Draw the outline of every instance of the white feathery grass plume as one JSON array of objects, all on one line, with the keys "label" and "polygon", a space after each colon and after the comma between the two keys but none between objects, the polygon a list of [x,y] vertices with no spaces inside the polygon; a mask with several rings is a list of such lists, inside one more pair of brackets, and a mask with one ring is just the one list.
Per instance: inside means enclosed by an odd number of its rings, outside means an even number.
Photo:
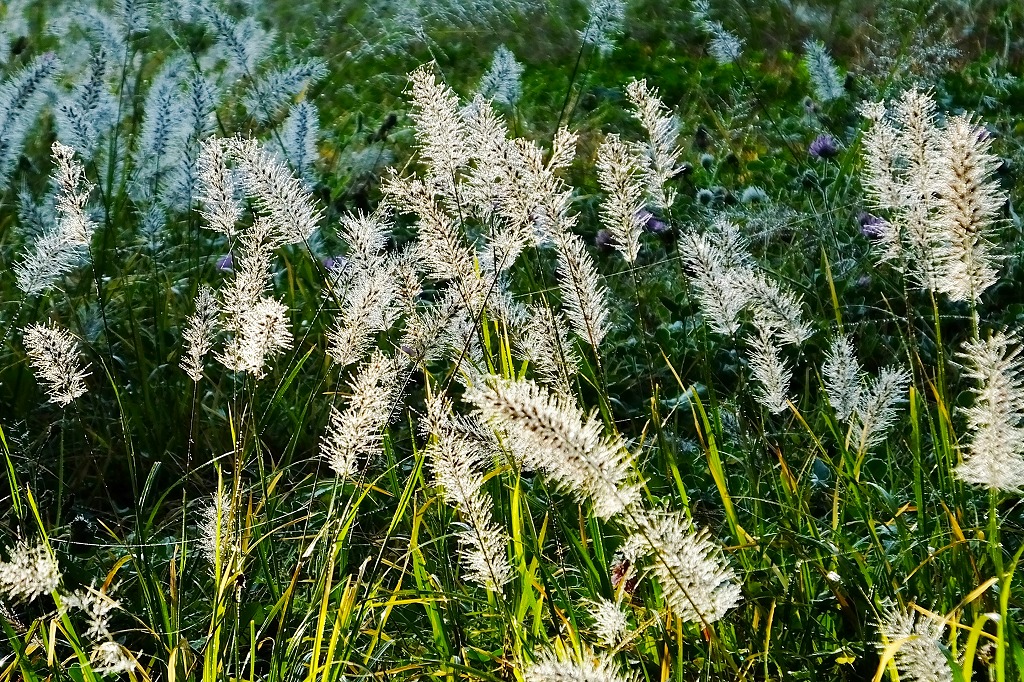
[{"label": "white feathery grass plume", "polygon": [[710,18],[710,8],[708,0],[694,0],[692,13],[695,21],[711,38],[708,48],[708,52],[718,63],[723,65],[731,63],[737,60],[742,52],[743,42],[740,38],[726,29],[721,23]]},{"label": "white feathery grass plume", "polygon": [[229,491],[221,491],[213,495],[213,499],[202,509],[199,527],[199,550],[212,568],[219,564],[223,567],[230,566],[241,560],[242,545],[239,530],[239,511],[232,496]]},{"label": "white feathery grass plume", "polygon": [[991,139],[987,132],[968,117],[955,116],[948,120],[940,138],[940,155],[943,160],[936,183],[940,225],[945,237],[945,243],[940,260],[940,275],[937,280],[938,290],[954,301],[977,301],[984,291],[997,281],[997,265],[1000,259],[995,255],[992,230],[998,224],[1000,211],[1007,194],[992,180],[1000,160],[989,152]]},{"label": "white feathery grass plume", "polygon": [[905,368],[887,367],[882,369],[877,377],[864,386],[851,427],[851,435],[855,436],[858,451],[863,451],[884,441],[886,434],[896,421],[901,403],[905,401],[911,378],[910,374]]},{"label": "white feathery grass plume", "polygon": [[916,612],[909,612],[897,607],[891,607],[882,617],[877,627],[885,640],[878,644],[879,649],[885,649],[891,644],[899,645],[894,654],[895,663],[902,679],[912,682],[952,682],[954,677],[941,645],[945,625]]},{"label": "white feathery grass plume", "polygon": [[515,105],[521,96],[521,77],[523,70],[523,65],[516,60],[514,55],[505,45],[501,45],[495,50],[489,70],[483,75],[477,89],[477,93],[485,99],[509,106]]},{"label": "white feathery grass plume", "polygon": [[772,329],[756,323],[757,331],[748,341],[750,348],[749,364],[753,377],[758,383],[754,395],[755,399],[774,415],[787,410],[789,386],[792,378],[792,371],[783,360]]},{"label": "white feathery grass plume", "polygon": [[699,623],[706,625],[718,621],[739,604],[742,599],[740,585],[720,546],[713,541],[706,529],[697,530],[685,515],[677,511],[658,511],[650,513],[641,513],[627,543],[638,556],[648,558],[650,572],[657,578],[667,604],[674,614],[685,621]]},{"label": "white feathery grass plume", "polygon": [[239,192],[234,172],[227,166],[228,152],[224,139],[212,137],[202,141],[198,162],[200,193],[199,199],[205,210],[200,211],[208,228],[223,233],[230,239],[236,235],[238,223],[243,215],[237,196]]},{"label": "white feathery grass plume", "polygon": [[185,116],[184,101],[181,84],[185,69],[184,57],[167,59],[156,75],[146,95],[141,129],[133,159],[135,168],[134,193],[138,199],[147,200],[160,193],[162,181],[177,166],[184,144],[184,132],[182,125]]},{"label": "white feathery grass plume", "polygon": [[55,166],[52,182],[57,191],[55,224],[36,239],[30,251],[14,267],[19,289],[30,295],[42,294],[54,285],[56,281],[87,258],[88,250],[96,225],[85,209],[92,186],[86,182],[84,166],[75,158],[73,149],[59,142],[53,142],[52,155]]},{"label": "white feathery grass plume", "polygon": [[646,192],[654,208],[666,210],[673,205],[677,192],[666,185],[679,170],[678,162],[681,151],[677,144],[679,133],[679,123],[675,116],[671,114],[658,95],[658,91],[649,87],[645,79],[631,81],[626,88],[626,94],[633,108],[633,116],[644,126],[649,140],[641,146],[647,159],[646,168]]},{"label": "white feathery grass plume", "polygon": [[587,603],[587,608],[593,621],[592,630],[594,635],[602,645],[610,648],[616,646],[623,640],[630,629],[628,615],[619,603],[601,597]]},{"label": "white feathery grass plume", "polygon": [[601,281],[593,261],[581,237],[566,229],[553,235],[552,239],[558,254],[557,272],[563,308],[576,334],[596,351],[611,328],[610,317],[607,301],[608,291]]},{"label": "white feathery grass plume", "polygon": [[588,21],[586,27],[578,33],[584,45],[593,45],[601,55],[609,55],[614,48],[614,38],[622,32],[625,19],[626,3],[622,0],[586,0],[585,4],[588,11]]},{"label": "white feathery grass plume", "polygon": [[5,80],[0,87],[0,189],[4,189],[24,146],[26,138],[38,114],[46,102],[48,85],[58,71],[59,63],[54,53],[48,52],[34,59],[26,66]]},{"label": "white feathery grass plume", "polygon": [[383,433],[390,419],[395,413],[394,409],[401,389],[399,378],[400,368],[396,361],[377,351],[356,370],[351,387],[351,394],[344,410],[331,406],[327,430],[320,441],[320,453],[339,477],[354,480],[359,472],[359,459],[372,460],[383,454]]},{"label": "white feathery grass plume", "polygon": [[234,137],[223,141],[233,158],[240,186],[254,202],[259,212],[266,216],[275,229],[277,240],[282,244],[307,244],[318,228],[321,212],[309,190],[292,174],[291,170],[253,139]]},{"label": "white feathery grass plume", "polygon": [[473,251],[469,246],[455,219],[438,204],[430,187],[421,180],[400,178],[393,175],[386,181],[383,189],[388,200],[401,212],[415,214],[418,218],[418,233],[415,247],[417,259],[423,265],[427,275],[438,280],[454,280],[465,284],[478,278]]},{"label": "white feathery grass plume", "polygon": [[124,646],[113,640],[108,639],[99,643],[90,650],[89,662],[92,672],[101,675],[119,675],[125,673],[130,673],[134,670],[141,667],[138,661]]},{"label": "white feathery grass plume", "polygon": [[342,216],[339,234],[348,246],[346,265],[339,271],[332,274],[331,282],[332,296],[341,306],[336,323],[328,333],[329,354],[335,362],[344,367],[360,360],[371,348],[375,334],[390,328],[405,307],[413,306],[418,290],[418,281],[408,254],[404,251],[389,257],[384,254],[384,248],[394,226],[386,203],[382,205],[371,215],[361,214]]},{"label": "white feathery grass plume", "polygon": [[462,204],[474,207],[474,218],[482,224],[490,226],[485,242],[476,255],[482,270],[493,275],[508,271],[525,248],[536,245],[537,237],[531,218],[537,200],[532,185],[532,169],[540,165],[541,149],[531,142],[519,139],[509,139],[507,127],[490,106],[478,96],[470,110],[464,111],[467,145],[470,151],[471,163],[459,190]]},{"label": "white feathery grass plume", "polygon": [[543,305],[534,304],[529,306],[522,332],[517,342],[522,354],[534,367],[535,373],[545,382],[564,395],[570,395],[572,391],[570,380],[577,373],[581,361],[575,346],[570,342],[567,329],[562,315]]},{"label": "white feathery grass plume", "polygon": [[259,27],[256,17],[249,16],[237,22],[212,3],[199,2],[196,6],[201,13],[203,20],[216,37],[214,52],[220,54],[227,63],[228,69],[224,75],[225,81],[229,82],[243,76],[254,77],[257,67],[266,57],[274,39],[274,34]]},{"label": "white feathery grass plume", "polygon": [[202,149],[202,141],[214,131],[215,111],[220,95],[212,83],[202,73],[194,73],[185,80],[185,88],[182,100],[182,119],[178,125],[181,142],[181,152],[177,163],[170,169],[165,189],[160,196],[161,202],[169,209],[176,212],[190,211],[198,195],[200,165],[199,160]]},{"label": "white feathery grass plume", "polygon": [[258,122],[265,123],[276,118],[288,107],[290,101],[310,85],[324,79],[328,72],[326,63],[317,58],[292,65],[282,69],[272,70],[258,77],[250,86],[242,99],[243,106]]},{"label": "white feathery grass plume", "polygon": [[195,313],[188,318],[182,335],[184,350],[180,362],[180,366],[194,382],[198,382],[203,378],[204,359],[213,346],[218,327],[219,308],[212,289],[205,284],[200,285],[195,300]]},{"label": "white feathery grass plume", "polygon": [[427,180],[432,192],[438,192],[452,201],[456,201],[454,190],[458,175],[470,159],[470,151],[467,144],[458,98],[446,84],[438,83],[430,64],[419,67],[409,75],[412,92],[412,109],[411,116],[415,124],[416,139],[420,157],[426,164]]},{"label": "white feathery grass plume", "polygon": [[493,522],[493,504],[490,497],[481,489],[486,466],[486,453],[480,443],[466,437],[449,418],[451,404],[443,398],[434,398],[428,404],[428,420],[433,438],[427,447],[425,455],[431,464],[434,484],[442,489],[443,497],[447,503],[457,508],[467,527],[456,534],[461,548],[461,558],[467,580],[488,590],[497,591],[515,577],[507,555],[508,537],[504,530]]},{"label": "white feathery grass plume", "polygon": [[85,378],[88,374],[86,367],[82,366],[77,338],[67,330],[51,323],[46,325],[34,323],[24,329],[24,342],[29,359],[37,378],[45,385],[49,401],[64,407],[86,392]]},{"label": "white feathery grass plume", "polygon": [[545,652],[539,655],[534,662],[523,668],[523,679],[527,682],[636,682],[636,675],[622,673],[613,656],[605,652],[596,653],[588,649],[583,649],[580,660],[562,659],[550,652]]},{"label": "white feathery grass plume", "polygon": [[639,254],[640,238],[645,224],[644,199],[644,181],[647,174],[645,163],[630,146],[621,141],[617,134],[609,134],[599,148],[596,166],[599,184],[607,195],[602,204],[601,218],[603,226],[615,237],[613,244],[629,264],[634,264]]},{"label": "white feathery grass plume", "polygon": [[312,180],[314,164],[320,159],[317,145],[320,133],[317,107],[310,102],[305,100],[292,106],[282,126],[280,137],[280,142],[277,146],[279,156],[286,159],[296,174],[308,183]]},{"label": "white feathery grass plume", "polygon": [[966,342],[959,356],[963,360],[964,376],[979,384],[971,389],[976,398],[972,407],[959,409],[966,417],[970,434],[965,461],[955,471],[962,481],[996,490],[1015,492],[1024,486],[1024,362],[1021,358],[1021,348],[1016,335],[1001,332],[990,335],[987,339]]},{"label": "white feathery grass plume", "polygon": [[515,458],[526,468],[539,470],[562,488],[573,493],[581,501],[589,498],[593,506],[593,513],[601,519],[611,519],[639,500],[639,484],[629,481],[634,457],[618,434],[605,435],[602,420],[595,414],[586,415],[569,398],[552,393],[529,380],[511,381],[494,376],[482,377],[466,390],[466,399],[477,407],[483,421],[503,430],[509,434],[508,444]]},{"label": "white feathery grass plume", "polygon": [[8,598],[17,601],[30,601],[41,595],[53,592],[58,587],[61,576],[58,564],[48,548],[42,543],[31,545],[25,542],[20,542],[8,549],[8,560],[0,563],[0,592]]},{"label": "white feathery grass plume", "polygon": [[847,335],[839,335],[834,339],[826,356],[822,370],[825,380],[825,386],[829,401],[840,422],[848,423],[854,417],[861,402],[866,375],[857,358],[852,342]]},{"label": "white feathery grass plume", "polygon": [[804,62],[807,69],[817,98],[823,102],[829,102],[844,97],[844,78],[837,68],[825,45],[820,41],[807,40],[804,44],[805,57]]},{"label": "white feathery grass plume", "polygon": [[786,344],[797,346],[801,345],[813,335],[811,327],[802,319],[802,298],[760,271],[751,271],[741,278],[742,285],[746,290],[749,305],[752,309],[756,324],[776,331],[779,341]]},{"label": "white feathery grass plume", "polygon": [[98,149],[101,141],[110,130],[115,119],[114,113],[115,101],[108,88],[106,80],[108,69],[108,65],[105,54],[101,48],[93,52],[87,73],[83,80],[76,85],[70,93],[60,93],[53,110],[58,130],[58,139],[63,143],[73,148],[84,161],[91,161]]},{"label": "white feathery grass plume", "polygon": [[271,297],[262,295],[270,287],[272,250],[275,245],[272,222],[258,216],[252,226],[241,235],[233,279],[221,290],[221,304],[223,327],[228,336],[223,351],[216,357],[219,362],[232,371],[249,373],[258,379],[265,375],[265,366],[268,360],[291,348],[292,336],[288,326],[288,307]]},{"label": "white feathery grass plume", "polygon": [[114,599],[104,590],[99,590],[92,586],[61,596],[63,612],[76,608],[84,613],[89,625],[85,633],[88,638],[107,639],[111,638],[110,625],[111,612],[121,608],[120,603]]},{"label": "white feathery grass plume", "polygon": [[744,258],[749,259],[745,249],[738,246],[734,250],[723,248],[706,234],[691,232],[681,236],[681,246],[685,261],[691,273],[692,283],[703,315],[713,330],[724,336],[736,336],[740,327],[740,315],[750,302],[749,288],[743,285],[748,280],[750,267]]}]

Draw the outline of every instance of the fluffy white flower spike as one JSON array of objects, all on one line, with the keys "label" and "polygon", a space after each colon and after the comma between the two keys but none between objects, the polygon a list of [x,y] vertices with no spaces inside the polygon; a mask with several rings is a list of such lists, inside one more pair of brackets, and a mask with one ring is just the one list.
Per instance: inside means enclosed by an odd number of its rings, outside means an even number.
[{"label": "fluffy white flower spike", "polygon": [[29,359],[38,379],[44,383],[50,401],[64,407],[86,392],[85,377],[89,376],[81,362],[77,338],[67,330],[54,324],[44,325],[36,323],[26,328],[24,334],[24,342]]}]

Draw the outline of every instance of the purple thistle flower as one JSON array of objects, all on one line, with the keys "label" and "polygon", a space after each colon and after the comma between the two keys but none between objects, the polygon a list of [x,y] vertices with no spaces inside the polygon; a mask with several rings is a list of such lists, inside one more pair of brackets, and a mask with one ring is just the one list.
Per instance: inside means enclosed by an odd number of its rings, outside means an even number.
[{"label": "purple thistle flower", "polygon": [[654,216],[649,210],[642,209],[639,216],[644,223],[644,229],[652,234],[659,235],[665,234],[671,230],[670,225]]},{"label": "purple thistle flower", "polygon": [[322,259],[323,266],[331,273],[336,273],[341,271],[347,266],[347,260],[344,256],[339,255],[335,256],[328,256]]},{"label": "purple thistle flower", "polygon": [[880,239],[891,228],[890,224],[884,219],[867,212],[860,212],[857,217],[861,234],[870,239]]},{"label": "purple thistle flower", "polygon": [[838,140],[826,133],[818,136],[808,147],[808,154],[812,157],[818,159],[827,159],[835,157],[839,152]]},{"label": "purple thistle flower", "polygon": [[219,271],[226,272],[233,272],[233,254],[229,252],[217,260],[216,266]]}]

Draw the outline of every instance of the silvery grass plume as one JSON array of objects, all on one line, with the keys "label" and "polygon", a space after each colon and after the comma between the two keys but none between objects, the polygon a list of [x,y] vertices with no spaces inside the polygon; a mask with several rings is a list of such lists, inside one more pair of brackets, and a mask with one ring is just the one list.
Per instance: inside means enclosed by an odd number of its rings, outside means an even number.
[{"label": "silvery grass plume", "polygon": [[646,194],[652,207],[661,210],[668,210],[674,202],[677,192],[666,184],[676,175],[679,169],[678,162],[681,151],[677,144],[679,133],[679,123],[675,116],[671,114],[658,95],[657,89],[648,87],[646,80],[632,81],[626,86],[626,94],[632,106],[634,116],[641,124],[647,133],[648,141],[639,146],[645,158]]},{"label": "silvery grass plume", "polygon": [[282,126],[279,140],[276,145],[277,155],[288,163],[296,175],[309,185],[313,180],[314,166],[320,157],[317,147],[320,131],[317,107],[310,102],[306,100],[291,106],[289,113]]},{"label": "silvery grass plume", "polygon": [[111,639],[110,622],[111,613],[121,608],[120,603],[109,595],[106,590],[100,589],[90,586],[61,596],[62,608],[65,612],[74,609],[82,611],[86,618],[88,625],[85,635],[90,638],[103,639]]},{"label": "silvery grass plume", "polygon": [[1007,199],[1007,193],[1000,189],[993,176],[1001,161],[990,153],[991,135],[967,116],[955,116],[947,121],[940,140],[940,153],[944,159],[936,184],[941,229],[945,238],[940,260],[939,291],[948,295],[953,301],[977,301],[984,291],[997,281],[997,266],[1001,259],[995,252],[993,229],[1000,223],[1000,212]]},{"label": "silvery grass plume", "polygon": [[77,338],[67,330],[52,323],[46,325],[35,323],[24,329],[24,343],[31,364],[38,380],[44,384],[50,402],[65,407],[88,390],[84,381],[88,373],[81,363],[80,354]]},{"label": "silvery grass plume", "polygon": [[898,415],[900,403],[905,400],[911,377],[907,370],[893,366],[883,368],[876,377],[870,378],[860,365],[853,344],[847,336],[837,336],[833,341],[827,354],[822,370],[825,380],[826,392],[838,420],[849,426],[848,440],[861,452],[882,442]]},{"label": "silvery grass plume", "polygon": [[312,59],[282,68],[271,70],[261,75],[253,81],[242,98],[243,107],[258,121],[264,123],[278,118],[288,107],[291,101],[304,90],[327,77],[328,72],[326,63],[318,59]]},{"label": "silvery grass plume", "polygon": [[996,268],[1000,259],[993,251],[993,230],[998,224],[998,212],[1007,197],[992,179],[999,160],[989,153],[991,137],[968,117],[952,116],[941,129],[936,123],[935,102],[929,93],[913,90],[905,92],[890,112],[883,102],[864,105],[861,112],[872,122],[864,137],[865,161],[863,183],[874,208],[887,214],[886,229],[881,236],[882,260],[897,259],[923,288],[947,294],[951,300],[977,300],[996,280]]},{"label": "silvery grass plume", "polygon": [[628,615],[620,603],[601,597],[587,603],[587,608],[593,622],[592,627],[593,634],[602,645],[609,648],[616,647],[626,636],[630,629]]},{"label": "silvery grass plume", "polygon": [[198,195],[200,166],[199,162],[203,140],[213,133],[215,125],[215,112],[221,94],[203,74],[194,73],[185,80],[182,108],[183,117],[180,126],[181,149],[174,165],[169,169],[165,189],[160,198],[163,205],[172,211],[183,212],[190,210]]},{"label": "silvery grass plume", "polygon": [[119,675],[125,673],[130,673],[134,670],[141,667],[137,659],[121,644],[113,640],[104,640],[91,649],[89,655],[89,666],[94,673],[101,675]]},{"label": "silvery grass plume", "polygon": [[24,147],[26,138],[35,120],[46,101],[48,87],[59,68],[59,62],[54,54],[49,52],[36,58],[22,69],[5,80],[0,87],[0,189],[5,189],[9,178]]},{"label": "silvery grass plume", "polygon": [[599,184],[607,195],[602,204],[601,216],[602,224],[614,236],[613,245],[623,256],[627,263],[634,264],[639,254],[640,240],[646,220],[643,212],[644,204],[644,181],[646,174],[645,165],[637,154],[615,134],[609,134],[599,148],[596,166]]},{"label": "silvery grass plume", "polygon": [[[749,266],[749,256],[736,259],[734,254],[716,245],[707,234],[691,232],[682,236],[681,247],[703,317],[715,332],[724,336],[735,336],[740,330],[740,315],[749,303],[749,289],[743,285]],[[745,248],[735,252],[746,255]]]},{"label": "silvery grass plume", "polygon": [[564,395],[572,394],[571,381],[578,371],[581,361],[579,354],[574,345],[570,342],[566,322],[561,314],[542,304],[531,304],[526,311],[521,333],[515,340],[523,357],[531,363],[537,376],[556,391]]},{"label": "silvery grass plume", "polygon": [[747,291],[748,303],[753,313],[755,324],[773,330],[775,336],[783,343],[796,346],[800,346],[813,335],[813,331],[808,323],[803,320],[803,311],[802,298],[768,276],[762,271],[752,271],[740,280]]},{"label": "silvery grass plume", "polygon": [[221,289],[221,305],[223,328],[227,335],[227,341],[217,360],[231,371],[248,372],[258,379],[264,377],[266,362],[291,347],[292,337],[288,324],[287,307],[272,297],[264,295],[271,285],[271,261],[273,249],[277,244],[272,223],[258,215],[252,226],[241,235],[235,266],[234,277]]},{"label": "silvery grass plume", "polygon": [[487,453],[480,441],[468,437],[450,420],[451,404],[446,399],[434,397],[428,404],[430,434],[432,438],[426,449],[425,455],[431,464],[434,484],[441,488],[445,502],[457,508],[466,528],[457,532],[462,563],[467,580],[488,590],[498,591],[515,576],[507,557],[508,536],[493,520],[493,502],[482,489],[484,474],[488,468]]},{"label": "silvery grass plume", "polygon": [[238,224],[242,216],[242,208],[238,198],[241,192],[235,174],[228,165],[228,150],[223,139],[213,137],[203,140],[198,160],[199,182],[200,192],[199,199],[205,209],[200,211],[208,228],[222,233],[230,239],[236,235]]},{"label": "silvery grass plume", "polygon": [[878,628],[885,641],[878,644],[879,649],[884,650],[891,645],[898,646],[893,657],[901,678],[913,682],[952,682],[954,677],[941,644],[945,625],[917,612],[908,612],[898,607],[890,607],[880,620]]},{"label": "silvery grass plume", "polygon": [[184,144],[185,131],[182,125],[185,115],[181,83],[185,73],[186,63],[183,57],[172,57],[164,62],[153,79],[145,99],[141,127],[134,154],[133,195],[136,201],[150,201],[161,193],[164,179],[176,165]]},{"label": "silvery grass plume", "polygon": [[848,423],[856,413],[861,401],[866,374],[860,365],[850,338],[846,335],[839,335],[834,339],[826,356],[822,370],[825,380],[825,386],[829,401],[837,417],[841,422]]},{"label": "silvery grass plume", "polygon": [[561,657],[551,652],[543,652],[530,664],[524,666],[523,675],[524,682],[635,682],[636,676],[632,674],[623,674],[613,656],[605,652],[596,653],[584,647],[578,659]]},{"label": "silvery grass plume", "polygon": [[711,39],[708,48],[708,52],[718,63],[723,65],[731,63],[737,60],[742,52],[743,42],[740,38],[726,29],[721,23],[710,18],[710,6],[708,0],[694,0],[692,13],[695,21],[705,33],[709,35]]},{"label": "silvery grass plume", "polygon": [[221,566],[224,574],[234,569],[226,568],[241,561],[242,545],[239,529],[239,511],[229,491],[221,491],[214,494],[212,500],[202,509],[199,527],[199,550],[212,567]]},{"label": "silvery grass plume", "polygon": [[386,356],[380,351],[375,351],[371,357],[358,367],[351,385],[351,393],[343,410],[332,404],[327,429],[320,442],[320,453],[338,477],[355,480],[359,472],[360,460],[371,461],[383,454],[383,433],[390,420],[396,413],[395,406],[400,398],[402,365],[398,360]]},{"label": "silvery grass plume", "polygon": [[815,95],[821,102],[828,102],[842,98],[844,94],[844,78],[837,68],[825,45],[820,41],[807,40],[804,44],[805,55],[804,62],[809,74]]},{"label": "silvery grass plume", "polygon": [[611,328],[610,314],[607,302],[608,290],[602,283],[593,260],[586,248],[586,244],[581,237],[566,229],[553,235],[552,239],[558,254],[557,272],[563,306],[575,333],[589,344],[596,351]]},{"label": "silvery grass plume", "polygon": [[8,549],[8,560],[0,563],[0,592],[10,599],[17,601],[31,601],[41,595],[53,592],[58,587],[61,577],[59,566],[47,546],[42,543],[31,545],[25,542],[20,542]]},{"label": "silvery grass plume", "polygon": [[456,178],[471,158],[457,96],[444,83],[438,83],[429,63],[412,72],[409,77],[412,91],[412,107],[411,116],[414,122],[419,155],[426,167],[426,183],[430,189],[429,195],[439,194],[456,205],[458,200],[454,193]]},{"label": "silvery grass plume", "polygon": [[773,414],[777,414],[787,410],[789,387],[793,373],[782,358],[773,329],[760,324],[755,324],[756,332],[748,341],[750,347],[749,364],[753,376],[758,384],[753,395],[759,403]]},{"label": "silvery grass plume", "polygon": [[54,109],[59,141],[73,148],[85,162],[92,160],[99,149],[103,140],[112,128],[116,118],[115,111],[116,103],[107,85],[109,67],[104,51],[99,48],[93,51],[85,77],[74,86],[70,93],[59,92]]},{"label": "silvery grass plume", "polygon": [[618,434],[605,435],[602,420],[595,414],[585,415],[570,398],[552,393],[530,380],[506,380],[496,376],[487,376],[476,379],[466,392],[466,400],[476,406],[482,420],[508,434],[507,444],[518,465],[540,471],[563,489],[572,492],[579,501],[589,499],[593,506],[593,513],[603,519],[609,519],[621,513],[639,499],[639,483],[630,480],[634,456]]},{"label": "silvery grass plume", "polygon": [[691,273],[702,313],[716,332],[734,337],[740,329],[741,315],[745,310],[750,310],[755,325],[769,331],[781,343],[800,346],[814,333],[809,324],[803,320],[802,298],[770,277],[756,265],[748,250],[748,245],[738,226],[727,219],[719,217],[713,221],[708,234],[690,233],[683,236],[684,258]]},{"label": "silvery grass plume", "polygon": [[52,155],[55,166],[52,182],[56,189],[55,222],[36,238],[30,250],[14,267],[19,289],[29,295],[42,294],[55,285],[58,280],[86,259],[96,225],[85,209],[91,187],[85,179],[85,168],[75,157],[73,149],[59,142],[53,142]]},{"label": "silvery grass plume", "polygon": [[223,12],[213,3],[200,2],[196,6],[204,22],[216,38],[212,53],[227,64],[224,81],[231,82],[246,76],[254,78],[259,65],[266,59],[273,44],[274,34],[261,28],[255,16],[248,16],[236,22],[233,18]]},{"label": "silvery grass plume", "polygon": [[204,371],[204,359],[213,346],[218,327],[219,307],[212,289],[204,284],[199,286],[194,305],[195,311],[188,319],[182,335],[184,350],[179,365],[195,383],[202,379]]},{"label": "silvery grass plume", "polygon": [[636,525],[626,542],[625,555],[633,560],[646,559],[650,572],[657,578],[667,604],[674,614],[685,621],[707,625],[721,619],[741,602],[741,591],[737,576],[726,560],[722,548],[712,541],[706,529],[697,530],[685,515],[676,511],[642,512],[634,521]]},{"label": "silvery grass plume", "polygon": [[516,60],[514,55],[505,45],[501,45],[495,50],[489,70],[483,75],[477,89],[477,93],[485,99],[507,106],[514,106],[518,101],[522,93],[521,78],[523,71],[523,65]]},{"label": "silvery grass plume", "polygon": [[222,141],[235,164],[234,169],[240,186],[244,192],[254,203],[258,212],[265,216],[274,228],[275,240],[282,245],[294,244],[307,245],[318,228],[322,214],[309,190],[292,173],[288,167],[279,161],[254,139],[235,137]]},{"label": "silvery grass plume", "polygon": [[955,471],[961,480],[995,490],[1015,492],[1024,486],[1024,363],[1021,359],[1021,348],[1016,335],[1001,332],[990,335],[987,339],[967,341],[959,355],[963,362],[964,376],[978,383],[971,390],[976,397],[972,407],[959,409],[967,417],[967,426],[970,433],[967,458]]},{"label": "silvery grass plume", "polygon": [[583,45],[592,45],[602,55],[609,55],[615,46],[614,40],[616,36],[622,32],[625,19],[626,5],[625,0],[586,0],[586,6],[588,13],[588,23],[579,33]]},{"label": "silvery grass plume", "polygon": [[336,324],[328,332],[328,353],[336,363],[343,367],[360,361],[372,347],[376,334],[390,328],[404,309],[413,306],[419,291],[419,283],[412,265],[404,253],[389,257],[384,250],[393,226],[389,208],[383,202],[373,214],[344,215],[338,233],[348,246],[348,253],[343,266],[331,275],[329,283],[332,297],[341,307]]}]

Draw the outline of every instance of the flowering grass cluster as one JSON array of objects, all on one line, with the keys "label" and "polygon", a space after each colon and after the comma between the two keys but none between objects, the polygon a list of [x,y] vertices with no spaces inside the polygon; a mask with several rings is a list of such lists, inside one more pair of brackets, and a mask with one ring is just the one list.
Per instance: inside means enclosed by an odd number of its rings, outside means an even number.
[{"label": "flowering grass cluster", "polygon": [[1024,555],[1024,369],[1020,341],[1024,284],[1016,170],[1024,154],[1012,107],[1021,94],[1012,71],[1024,54],[1005,29],[1024,20],[1013,3],[946,15],[899,0],[887,11],[780,3],[632,0],[366,3],[98,0],[75,4],[15,0],[0,8],[0,436],[6,482],[0,489],[0,681],[426,679],[623,682],[677,679],[1006,681],[1024,673],[1020,558]]}]

